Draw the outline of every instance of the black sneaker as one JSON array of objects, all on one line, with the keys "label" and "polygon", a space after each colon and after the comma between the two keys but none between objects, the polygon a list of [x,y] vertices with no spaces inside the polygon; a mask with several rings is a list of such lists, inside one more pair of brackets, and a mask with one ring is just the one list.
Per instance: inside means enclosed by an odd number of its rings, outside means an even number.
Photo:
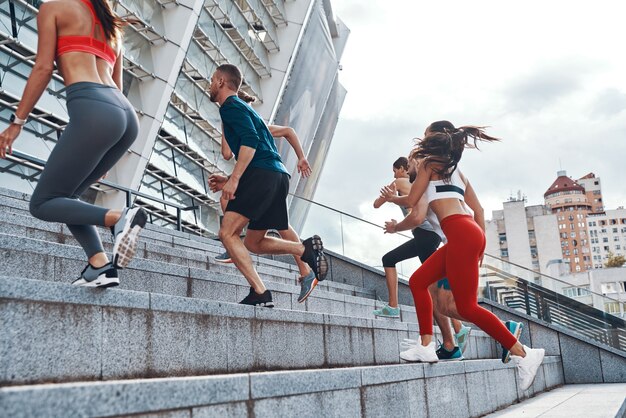
[{"label": "black sneaker", "polygon": [[274,306],[271,293],[268,289],[263,294],[259,294],[255,292],[255,291],[251,286],[250,292],[243,300],[239,302],[240,304],[273,308]]},{"label": "black sneaker", "polygon": [[88,263],[87,265],[81,273],[80,277],[72,282],[72,285],[87,287],[100,287],[104,288],[118,286],[119,284],[119,280],[117,270],[111,263],[107,263],[105,266],[98,268],[93,267]]},{"label": "black sneaker", "polygon": [[460,349],[458,346],[455,346],[453,350],[451,351],[446,350],[442,343],[436,351],[437,356],[440,361],[456,361],[463,360],[464,358]]},{"label": "black sneaker", "polygon": [[328,269],[328,261],[323,251],[324,250],[322,240],[318,235],[315,235],[303,241],[303,243],[305,250],[301,257],[301,260],[308,264],[314,273],[318,281],[323,281],[327,275]]}]

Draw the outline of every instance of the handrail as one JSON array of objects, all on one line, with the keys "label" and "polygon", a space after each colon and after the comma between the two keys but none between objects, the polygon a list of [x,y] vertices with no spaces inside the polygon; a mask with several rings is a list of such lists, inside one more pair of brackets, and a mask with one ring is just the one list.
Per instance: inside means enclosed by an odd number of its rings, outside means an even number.
[{"label": "handrail", "polygon": [[[176,220],[177,230],[182,231],[182,211],[193,210],[198,208],[200,206],[197,205],[186,207],[154,197],[150,195],[106,180],[101,179],[97,183],[125,193],[126,197],[126,206],[132,206],[132,197],[134,196],[149,200],[154,202],[175,208],[177,213]],[[7,155],[7,159],[14,161],[22,160],[29,163],[31,167],[41,170],[45,167],[46,162],[45,161],[31,155],[14,149],[11,154]]]}]

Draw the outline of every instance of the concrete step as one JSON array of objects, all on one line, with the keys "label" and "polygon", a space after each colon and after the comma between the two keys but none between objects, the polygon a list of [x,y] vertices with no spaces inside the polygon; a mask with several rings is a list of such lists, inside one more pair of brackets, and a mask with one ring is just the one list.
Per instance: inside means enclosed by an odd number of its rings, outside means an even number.
[{"label": "concrete step", "polygon": [[[142,233],[138,248],[138,257],[196,268],[205,269],[212,264],[219,270],[233,274],[239,274],[234,265],[217,263],[212,258],[225,250],[218,241],[212,240],[152,225],[148,225]],[[0,202],[0,233],[32,238],[50,242],[78,245],[65,225],[41,221],[26,213],[11,212],[2,210],[6,208]],[[271,272],[274,276],[283,276],[285,282],[293,282],[299,275],[295,265],[260,256],[252,255],[253,260],[262,272]],[[334,288],[339,293],[375,298],[375,290],[343,283],[339,280],[327,280],[326,285]],[[105,250],[112,251],[112,237],[106,228],[100,228],[101,236]],[[17,200],[18,204],[27,205],[25,201]]]},{"label": "concrete step", "polygon": [[[224,250],[219,241],[159,226],[148,224],[142,235],[141,242],[147,244],[146,257],[163,257],[163,259],[192,266],[197,266],[198,260],[180,260],[180,250],[199,251],[202,256],[219,254]],[[332,252],[328,252],[330,264],[329,272],[326,278],[327,283],[335,283],[362,288],[362,292],[379,295],[386,300],[387,292],[383,274],[379,271],[355,262]],[[28,205],[29,195],[0,188],[0,221],[4,218],[18,214],[23,219],[33,219],[28,212]],[[53,242],[75,242],[64,225],[50,224],[46,227],[44,222],[38,221],[35,229],[47,229],[42,237],[39,232],[18,230],[11,226],[3,232],[19,235],[31,236]],[[265,265],[276,268],[285,274],[297,275],[296,269],[291,256],[253,256],[253,260],[260,265]],[[401,282],[399,289],[399,299],[401,304],[412,306],[414,302],[407,286]],[[153,251],[148,244],[156,244],[169,248],[169,252],[162,253]],[[104,228],[101,234],[106,248],[110,248],[110,234]],[[28,225],[22,221],[12,223]],[[209,256],[209,262],[214,261]]]},{"label": "concrete step", "polygon": [[[199,299],[206,299],[222,302],[237,303],[248,294],[250,288],[241,276],[224,273],[225,266],[212,264],[209,271],[143,259],[135,259],[128,268],[121,271],[121,289],[133,290]],[[84,266],[82,249],[70,245],[0,234],[0,252],[4,261],[0,269],[0,275],[58,282],[69,284]],[[298,303],[299,288],[294,279],[285,282],[271,275],[264,275],[268,287],[272,292],[276,307],[289,310],[330,314],[374,320],[378,322],[402,322],[414,330],[418,329],[415,311],[412,306],[402,306],[402,320],[378,319],[373,315],[373,310],[382,306],[382,303],[374,300],[368,295],[355,290],[353,295],[338,292],[337,286],[349,286],[330,282],[323,282],[304,303]],[[474,327],[468,349],[465,354],[465,358],[492,358],[498,350],[491,338],[485,333]]]},{"label": "concrete step", "polygon": [[[0,280],[0,329],[8,331],[0,333],[0,386],[72,381],[184,376],[289,369],[390,364],[399,362],[400,342],[405,338],[417,338],[416,328],[406,323],[277,309],[257,308],[236,304],[155,293],[110,289],[106,290],[75,287],[70,284],[2,276]],[[496,358],[499,353],[491,339],[476,337],[471,343],[483,358]]]},{"label": "concrete step", "polygon": [[518,390],[515,370],[512,365],[504,365],[496,360],[479,360],[428,365],[412,364],[341,368],[326,370],[306,370],[155,379],[135,379],[99,382],[83,382],[7,387],[0,389],[1,416],[17,418],[30,417],[128,416],[138,414],[148,414],[152,417],[267,417],[371,417],[381,416],[404,417],[475,417],[498,410],[534,394],[562,385],[563,379],[560,357],[546,357],[531,388],[523,393]]}]

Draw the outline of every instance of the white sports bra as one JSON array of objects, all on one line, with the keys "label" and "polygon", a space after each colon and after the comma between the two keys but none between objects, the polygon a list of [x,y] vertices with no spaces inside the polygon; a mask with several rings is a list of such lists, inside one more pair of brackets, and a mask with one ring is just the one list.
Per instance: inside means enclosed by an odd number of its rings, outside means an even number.
[{"label": "white sports bra", "polygon": [[461,177],[457,168],[452,174],[449,184],[443,181],[445,180],[434,180],[430,181],[425,193],[427,198],[428,203],[429,203],[435,200],[451,198],[458,199],[462,201],[464,200],[464,195],[466,186]]}]

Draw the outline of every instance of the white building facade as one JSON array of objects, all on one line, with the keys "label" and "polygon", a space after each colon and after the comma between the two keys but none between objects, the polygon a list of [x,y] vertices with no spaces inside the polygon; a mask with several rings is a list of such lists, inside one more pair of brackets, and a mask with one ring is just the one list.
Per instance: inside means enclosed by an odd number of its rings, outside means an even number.
[{"label": "white building facade", "polygon": [[592,260],[594,269],[600,269],[604,268],[610,254],[626,256],[626,209],[621,208],[614,210],[608,210],[604,213],[590,214],[587,217],[587,224],[590,241]]},{"label": "white building facade", "polygon": [[[215,233],[219,226],[219,196],[208,191],[207,180],[211,173],[230,173],[234,164],[223,160],[220,153],[221,127],[218,106],[209,100],[208,89],[210,76],[218,65],[229,63],[238,65],[244,76],[244,90],[260,99],[254,107],[267,122],[292,126],[300,136],[304,151],[314,170],[313,176],[303,180],[297,173],[295,156],[284,141],[277,142],[285,163],[292,174],[291,192],[308,200],[313,197],[346,92],[338,80],[339,63],[350,30],[334,14],[329,0],[114,0],[113,4],[118,14],[136,21],[126,29],[124,41],[124,92],[135,107],[140,121],[139,136],[129,151],[110,173],[107,180],[162,201],[139,197],[134,201],[148,210],[152,222],[171,227],[182,207],[182,224],[187,230],[208,234]],[[37,44],[36,17],[40,1],[13,0],[0,2],[0,129],[4,129],[17,105],[32,67]],[[55,74],[15,145],[17,151],[45,161],[68,121],[62,79]],[[29,193],[33,190],[39,173],[19,158],[0,161],[0,186]],[[105,187],[90,197],[105,206],[121,206],[125,195]],[[291,203],[290,211],[296,229],[306,216],[306,207],[295,198]]]},{"label": "white building facade", "polygon": [[494,211],[491,220],[486,221],[486,234],[487,242],[486,253],[540,273],[557,277],[563,270],[562,254],[558,230],[557,217],[542,205],[526,206],[524,200],[511,200],[503,203],[503,210]]}]

